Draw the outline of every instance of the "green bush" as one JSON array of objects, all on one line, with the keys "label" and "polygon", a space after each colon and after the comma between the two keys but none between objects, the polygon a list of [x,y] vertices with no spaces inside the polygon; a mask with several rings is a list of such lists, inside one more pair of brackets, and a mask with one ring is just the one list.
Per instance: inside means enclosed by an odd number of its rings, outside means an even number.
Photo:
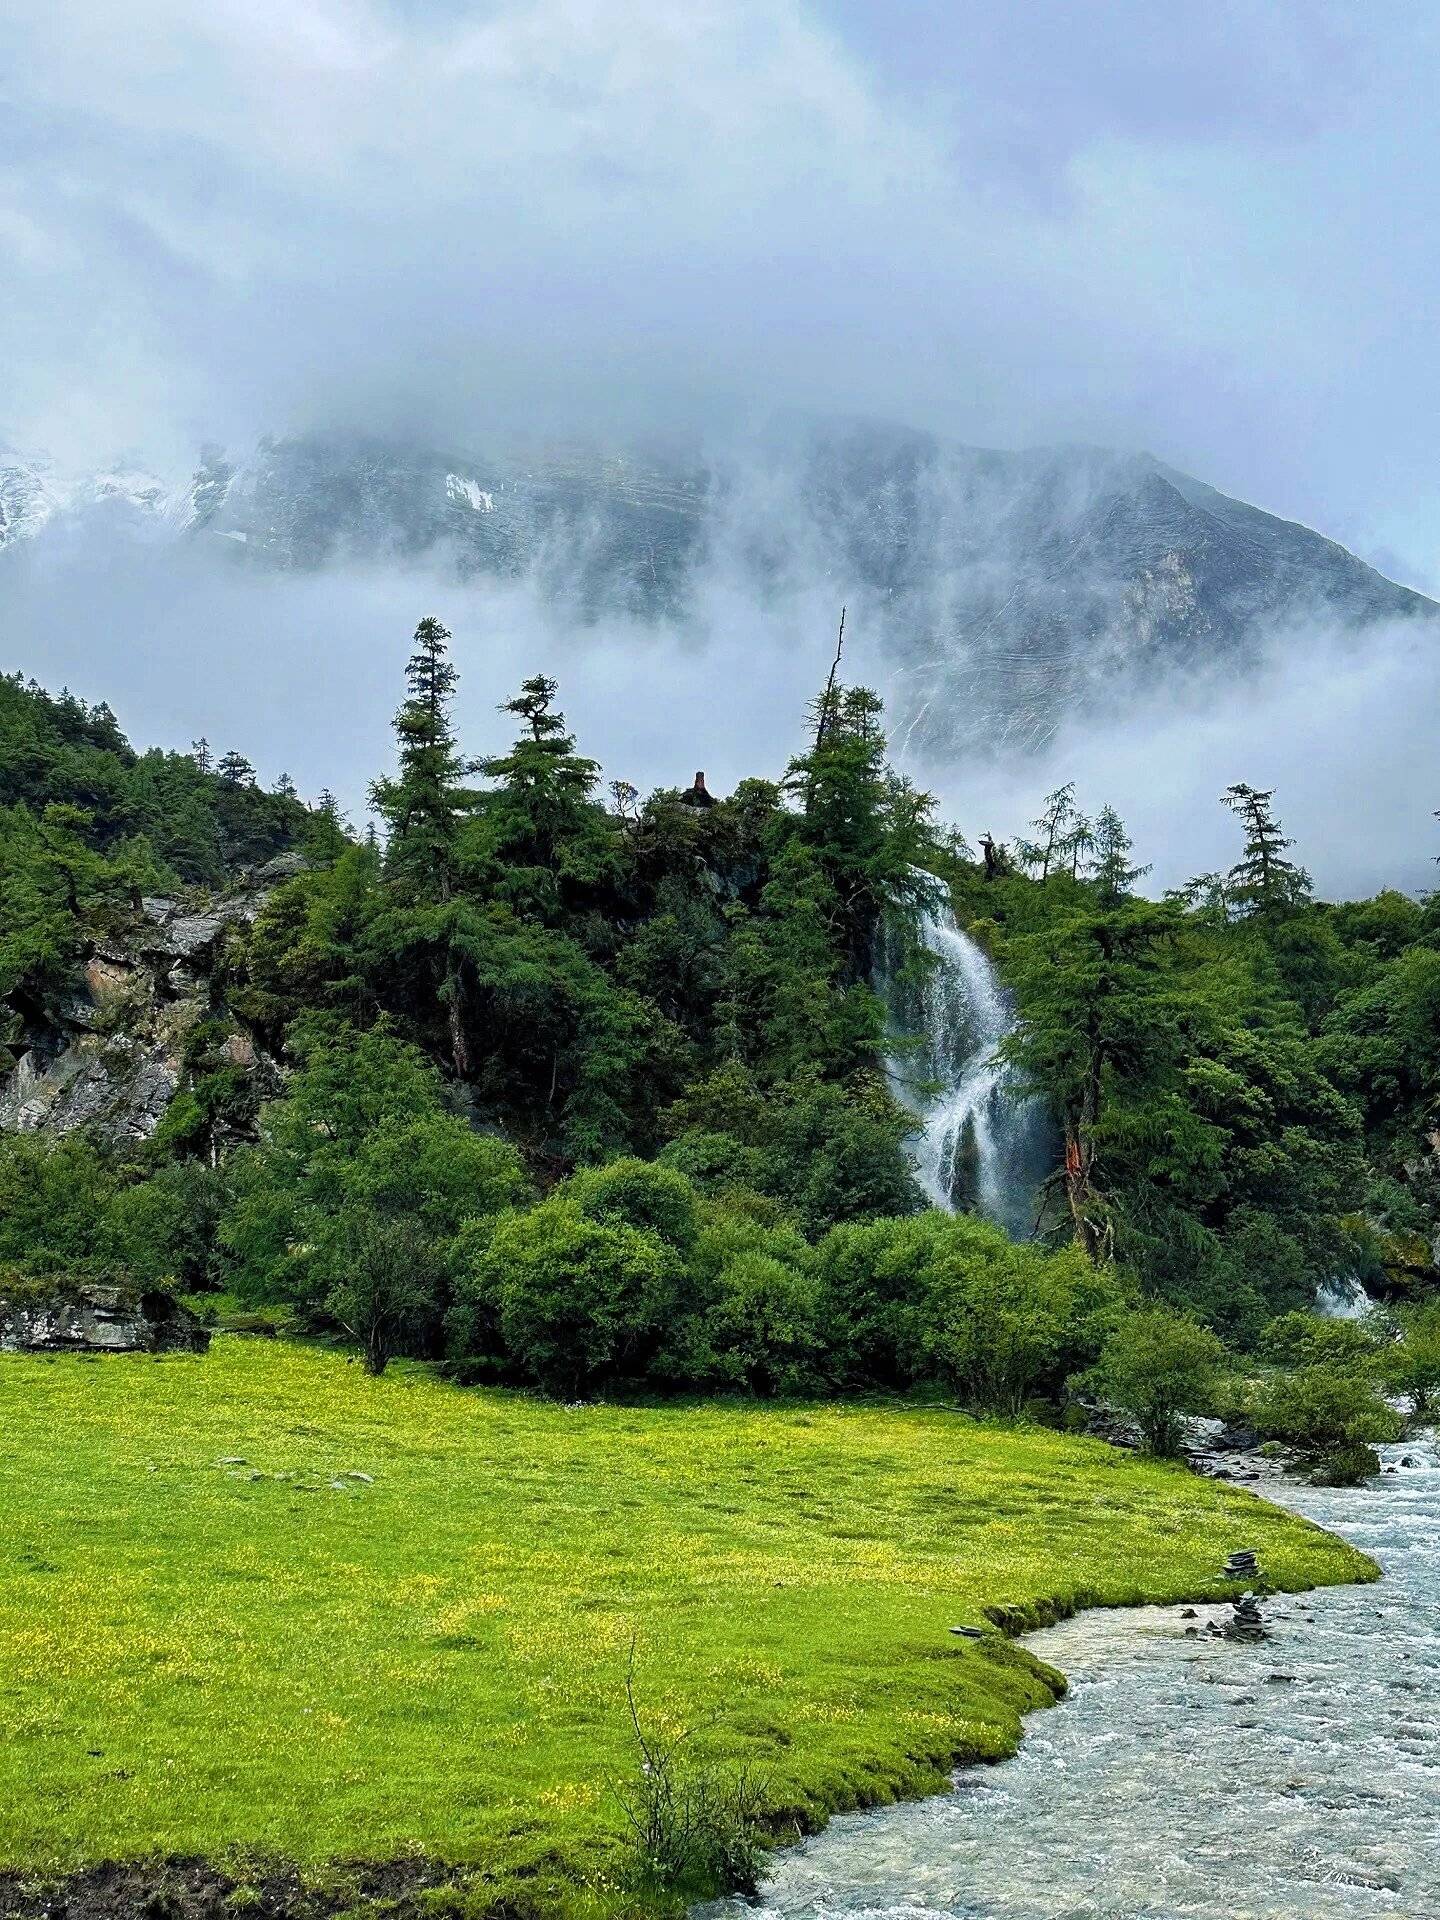
[{"label": "green bush", "polygon": [[657,1235],[617,1218],[594,1218],[582,1211],[572,1194],[560,1193],[529,1211],[504,1214],[478,1240],[465,1271],[458,1275],[450,1328],[461,1360],[479,1328],[492,1326],[507,1368],[553,1393],[575,1395],[611,1385],[644,1381],[659,1347],[677,1320],[684,1290],[684,1267],[675,1249]]},{"label": "green bush", "polygon": [[725,1131],[690,1130],[668,1144],[659,1155],[659,1164],[673,1168],[687,1176],[698,1189],[714,1193],[722,1193],[740,1189],[764,1189],[766,1176],[766,1157],[759,1147],[747,1146]]},{"label": "green bush", "polygon": [[416,1219],[391,1216],[357,1207],[342,1216],[332,1242],[331,1262],[340,1271],[325,1300],[326,1310],[361,1347],[367,1372],[379,1376],[393,1356],[427,1346],[441,1312],[440,1266],[434,1245]]},{"label": "green bush", "polygon": [[1312,1477],[1319,1484],[1337,1487],[1353,1487],[1363,1485],[1380,1471],[1380,1460],[1374,1449],[1360,1442],[1350,1442],[1330,1449],[1321,1459]]},{"label": "green bush", "polygon": [[114,1157],[100,1152],[79,1134],[56,1138],[33,1134],[0,1134],[0,1261],[9,1261],[41,1274],[103,1269],[114,1261],[105,1233],[109,1212],[121,1183]]},{"label": "green bush", "polygon": [[763,1395],[794,1395],[814,1390],[820,1381],[819,1283],[810,1274],[759,1249],[738,1251],[722,1266],[712,1295],[699,1321],[699,1335],[707,1364],[696,1383]]},{"label": "green bush", "polygon": [[1009,1241],[1003,1233],[970,1217],[957,1218],[937,1242],[920,1317],[916,1356],[917,1372],[947,1388],[978,1409],[1016,1416],[1030,1396],[1058,1394],[1069,1376],[1095,1359],[1121,1295],[1113,1280],[1073,1246],[1053,1254]]},{"label": "green bush", "polygon": [[1210,1411],[1226,1351],[1217,1336],[1190,1317],[1158,1305],[1133,1310],[1114,1326],[1103,1346],[1099,1360],[1078,1383],[1136,1418],[1149,1451],[1165,1456],[1178,1453],[1183,1435],[1182,1416]]},{"label": "green bush", "polygon": [[1262,1333],[1258,1349],[1262,1358],[1280,1366],[1291,1367],[1321,1364],[1363,1369],[1374,1361],[1379,1345],[1375,1332],[1364,1321],[1329,1318],[1313,1312],[1291,1311],[1270,1321]]},{"label": "green bush", "polygon": [[580,1213],[593,1220],[624,1224],[653,1234],[670,1246],[683,1252],[691,1247],[697,1233],[696,1192],[688,1178],[674,1167],[632,1158],[622,1158],[597,1167],[584,1169],[571,1177],[562,1190]]},{"label": "green bush", "polygon": [[1261,1382],[1254,1390],[1250,1411],[1257,1430],[1267,1439],[1279,1440],[1304,1453],[1324,1456],[1344,1448],[1399,1438],[1403,1425],[1399,1415],[1385,1402],[1374,1380],[1330,1363],[1301,1367]]},{"label": "green bush", "polygon": [[1034,1393],[1057,1393],[1070,1373],[1092,1361],[1122,1295],[1114,1278],[1071,1249],[1053,1254],[1009,1240],[1001,1230],[971,1215],[953,1216],[933,1209],[915,1217],[836,1227],[817,1248],[816,1269],[823,1291],[823,1322],[835,1376],[849,1385],[907,1386],[921,1382],[937,1383],[979,1409],[1014,1412]]},{"label": "green bush", "polygon": [[1410,1396],[1414,1416],[1421,1421],[1431,1420],[1440,1410],[1440,1300],[1425,1304],[1400,1314],[1400,1339],[1384,1353],[1382,1363],[1385,1376],[1394,1389]]},{"label": "green bush", "polygon": [[171,1282],[186,1290],[204,1289],[215,1285],[218,1231],[228,1191],[225,1173],[198,1160],[183,1160],[159,1168],[145,1179],[119,1189],[110,1205],[105,1230],[106,1242],[116,1262],[139,1279],[154,1284]]},{"label": "green bush", "polygon": [[824,1335],[837,1379],[849,1385],[893,1388],[909,1384],[913,1376],[926,1288],[925,1276],[936,1247],[944,1239],[950,1217],[933,1210],[911,1218],[844,1224],[831,1229],[816,1249],[816,1273],[822,1290],[821,1309]]}]

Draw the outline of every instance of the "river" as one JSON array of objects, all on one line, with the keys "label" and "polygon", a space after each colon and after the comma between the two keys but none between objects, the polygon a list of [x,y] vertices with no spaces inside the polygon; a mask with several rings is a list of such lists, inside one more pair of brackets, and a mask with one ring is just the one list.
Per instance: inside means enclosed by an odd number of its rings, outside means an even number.
[{"label": "river", "polygon": [[1272,1637],[1254,1646],[1185,1634],[1228,1610],[1209,1606],[1188,1622],[1179,1607],[1088,1612],[1024,1643],[1070,1676],[1071,1694],[1056,1708],[1031,1716],[1019,1754],[1007,1763],[958,1770],[950,1795],[837,1819],[821,1834],[780,1855],[757,1903],[715,1902],[710,1919],[863,1915],[875,1920],[1365,1920],[1440,1920],[1440,1453],[1434,1439],[1379,1449],[1389,1470],[1368,1489],[1267,1488],[1267,1492],[1370,1552],[1385,1569],[1381,1584],[1278,1597],[1265,1606]]}]

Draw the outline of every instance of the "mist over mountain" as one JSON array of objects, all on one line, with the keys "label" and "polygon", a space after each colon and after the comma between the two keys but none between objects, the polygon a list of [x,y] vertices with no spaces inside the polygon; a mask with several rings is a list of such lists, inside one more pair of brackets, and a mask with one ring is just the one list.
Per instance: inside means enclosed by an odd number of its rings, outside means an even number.
[{"label": "mist over mountain", "polygon": [[[99,541],[208,548],[236,569],[329,575],[378,565],[476,589],[526,587],[554,618],[583,631],[615,621],[705,641],[718,578],[752,624],[751,669],[763,675],[789,626],[816,649],[818,611],[848,605],[851,635],[862,634],[888,691],[897,743],[929,760],[1042,749],[1076,716],[1195,677],[1252,673],[1275,644],[1302,648],[1317,630],[1354,639],[1383,624],[1415,622],[1427,634],[1440,607],[1382,575],[1321,534],[1243,503],[1148,456],[1077,447],[1010,452],[973,448],[886,424],[788,422],[726,445],[445,448],[330,433],[267,439],[239,458],[209,447],[189,475],[165,478],[131,466],[75,477],[14,453],[0,461],[0,550],[34,540],[74,559]],[[0,610],[8,586],[0,552]]]}]

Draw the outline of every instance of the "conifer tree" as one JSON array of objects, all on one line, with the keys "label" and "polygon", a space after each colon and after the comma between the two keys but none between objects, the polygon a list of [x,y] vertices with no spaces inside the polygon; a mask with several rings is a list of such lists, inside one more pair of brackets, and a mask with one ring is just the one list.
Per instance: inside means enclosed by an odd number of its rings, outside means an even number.
[{"label": "conifer tree", "polygon": [[594,884],[611,868],[617,853],[616,835],[593,794],[600,775],[599,763],[579,753],[562,714],[553,705],[558,683],[545,675],[528,678],[517,695],[498,708],[523,720],[525,728],[508,753],[485,760],[482,770],[498,787],[486,800],[485,817],[492,853],[513,870],[512,893],[515,906],[550,916],[558,904],[560,882]]},{"label": "conifer tree", "polygon": [[1078,880],[1081,866],[1088,861],[1096,846],[1096,823],[1083,813],[1077,812],[1066,838],[1065,851],[1068,858],[1072,880]]},{"label": "conifer tree", "polygon": [[449,711],[458,673],[447,656],[451,634],[437,618],[425,617],[416,628],[413,651],[406,669],[407,696],[392,722],[399,747],[399,773],[372,783],[371,800],[389,828],[387,871],[415,898],[449,899],[454,889],[458,867],[457,838],[460,821],[474,807],[475,795],[460,784],[472,767],[458,752]]},{"label": "conifer tree", "polygon": [[1133,844],[1122,820],[1113,807],[1105,805],[1095,820],[1089,876],[1094,881],[1102,906],[1116,908],[1130,893],[1134,882],[1150,871],[1150,867],[1133,865],[1130,860]]},{"label": "conifer tree", "polygon": [[215,768],[219,776],[227,785],[238,787],[254,785],[255,769],[243,754],[232,748],[222,756]]},{"label": "conifer tree", "polygon": [[302,837],[302,847],[306,857],[322,866],[332,867],[343,853],[348,842],[348,823],[333,792],[328,787],[322,789],[312,809]]},{"label": "conifer tree", "polygon": [[1075,784],[1071,780],[1044,797],[1041,814],[1031,822],[1037,838],[1018,843],[1022,857],[1027,865],[1040,868],[1039,877],[1043,882],[1066,857],[1069,831],[1076,818],[1076,810],[1074,802]]},{"label": "conifer tree", "polygon": [[191,755],[199,772],[203,775],[209,775],[213,770],[213,756],[208,739],[202,736],[197,740],[192,742]]},{"label": "conifer tree", "polygon": [[292,800],[297,797],[297,788],[292,778],[286,771],[282,771],[273,785],[272,792],[281,799]]},{"label": "conifer tree", "polygon": [[1272,808],[1273,790],[1257,790],[1244,783],[1235,783],[1222,794],[1222,802],[1241,819],[1247,835],[1243,858],[1228,871],[1228,896],[1240,918],[1274,919],[1292,911],[1310,897],[1310,874],[1284,855],[1294,842],[1285,836]]}]

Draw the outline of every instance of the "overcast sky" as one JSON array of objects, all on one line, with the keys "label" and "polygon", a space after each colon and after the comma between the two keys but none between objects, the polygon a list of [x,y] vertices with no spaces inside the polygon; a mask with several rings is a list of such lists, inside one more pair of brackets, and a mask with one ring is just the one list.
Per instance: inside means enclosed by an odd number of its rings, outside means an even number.
[{"label": "overcast sky", "polygon": [[69,461],[188,458],[196,441],[333,419],[480,434],[499,423],[602,427],[789,404],[878,413],[999,445],[1072,438],[1143,447],[1259,503],[1318,524],[1415,585],[1440,578],[1437,184],[1440,180],[1440,9],[1424,0],[1207,0],[1207,5],[1052,0],[354,0],[0,0],[0,436]]}]

